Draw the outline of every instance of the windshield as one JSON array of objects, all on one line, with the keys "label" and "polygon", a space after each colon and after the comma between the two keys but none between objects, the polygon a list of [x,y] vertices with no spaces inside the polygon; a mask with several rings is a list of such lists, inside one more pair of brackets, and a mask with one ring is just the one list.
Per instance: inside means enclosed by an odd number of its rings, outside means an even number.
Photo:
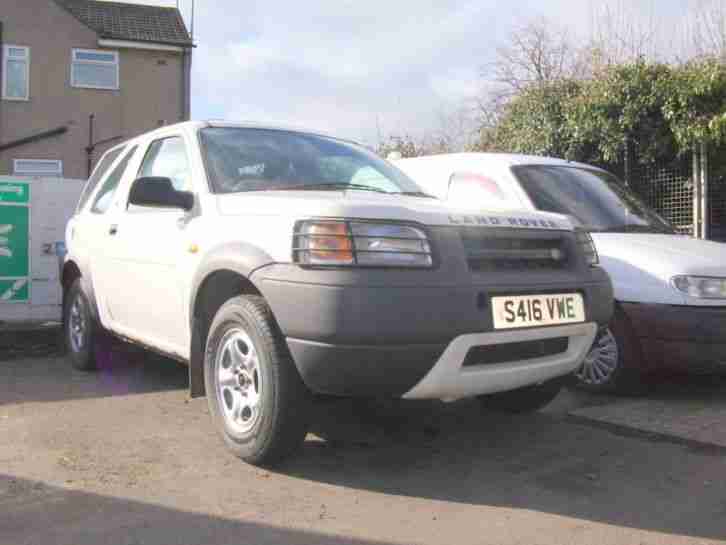
[{"label": "windshield", "polygon": [[542,165],[513,166],[513,172],[534,204],[539,210],[568,215],[589,231],[674,233],[673,227],[654,211],[649,208],[613,175],[603,171],[578,167]]},{"label": "windshield", "polygon": [[419,187],[394,166],[361,147],[331,138],[304,133],[270,129],[238,128],[207,128],[200,131],[200,139],[214,193],[229,193],[291,189],[300,190],[325,190],[356,189],[387,193],[424,196]]}]

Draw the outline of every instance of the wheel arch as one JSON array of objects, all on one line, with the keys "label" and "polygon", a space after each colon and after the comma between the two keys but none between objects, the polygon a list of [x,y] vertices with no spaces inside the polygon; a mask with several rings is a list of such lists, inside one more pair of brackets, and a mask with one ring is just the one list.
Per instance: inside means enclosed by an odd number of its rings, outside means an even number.
[{"label": "wheel arch", "polygon": [[645,359],[641,341],[641,336],[638,329],[639,325],[633,319],[628,311],[628,304],[615,299],[614,304],[613,320],[619,319],[624,329],[624,333],[627,337],[626,355],[633,361],[639,361],[643,363],[642,368],[647,371],[651,364]]},{"label": "wheel arch", "polygon": [[65,291],[70,288],[73,282],[78,278],[82,276],[80,269],[73,259],[65,262],[62,269],[61,280],[62,289]]},{"label": "wheel arch", "polygon": [[69,259],[63,265],[60,281],[62,290],[62,308],[65,308],[65,301],[67,292],[75,281],[80,278],[83,291],[91,305],[91,312],[94,319],[100,324],[100,318],[92,282],[90,275],[84,273],[83,268],[73,260]]},{"label": "wheel arch", "polygon": [[273,262],[272,258],[260,249],[246,243],[234,243],[217,248],[208,254],[197,269],[190,292],[189,313],[191,340],[189,366],[189,385],[191,397],[205,396],[204,377],[204,353],[209,327],[218,309],[228,300],[233,297],[246,294],[253,295],[262,295],[261,291],[250,278],[254,271]]}]

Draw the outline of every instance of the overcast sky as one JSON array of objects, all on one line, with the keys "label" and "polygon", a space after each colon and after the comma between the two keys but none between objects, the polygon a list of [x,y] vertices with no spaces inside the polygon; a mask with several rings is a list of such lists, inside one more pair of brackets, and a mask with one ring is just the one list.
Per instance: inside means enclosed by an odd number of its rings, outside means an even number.
[{"label": "overcast sky", "polygon": [[[419,134],[436,126],[441,114],[470,99],[481,89],[481,72],[512,29],[535,16],[545,16],[586,36],[590,30],[593,12],[605,4],[627,8],[631,17],[647,20],[657,17],[660,27],[665,29],[676,23],[697,0],[515,0],[455,0],[423,2],[419,0],[285,0],[196,0],[195,39],[198,45],[193,60],[192,115],[195,119],[210,118],[269,121],[300,125],[375,144],[379,134]],[[180,0],[182,10],[189,24],[191,0]],[[175,1],[136,0],[144,3],[176,6]]]}]

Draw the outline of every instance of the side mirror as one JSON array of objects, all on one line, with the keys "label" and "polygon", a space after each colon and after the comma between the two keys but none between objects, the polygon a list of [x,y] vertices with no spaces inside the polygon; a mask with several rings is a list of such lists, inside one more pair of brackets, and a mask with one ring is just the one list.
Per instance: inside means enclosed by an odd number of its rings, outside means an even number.
[{"label": "side mirror", "polygon": [[178,208],[182,209],[186,211],[191,210],[194,204],[194,195],[190,192],[176,190],[173,186],[171,179],[164,177],[142,177],[135,180],[132,184],[129,196],[129,204],[151,207]]}]

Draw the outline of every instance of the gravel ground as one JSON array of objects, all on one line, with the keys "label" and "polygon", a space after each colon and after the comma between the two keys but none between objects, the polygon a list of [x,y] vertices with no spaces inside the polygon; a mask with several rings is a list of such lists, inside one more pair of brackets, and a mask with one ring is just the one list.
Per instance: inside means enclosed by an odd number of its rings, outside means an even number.
[{"label": "gravel ground", "polygon": [[571,408],[608,401],[565,392],[547,411],[527,416],[509,417],[483,413],[475,403],[416,403],[331,400],[317,405],[312,430],[299,456],[273,472],[247,466],[229,454],[212,428],[204,399],[187,399],[185,367],[141,352],[115,349],[105,355],[101,371],[89,374],[73,371],[61,357],[9,358],[7,347],[0,357],[0,544],[284,544],[380,543],[511,544],[661,544],[722,542],[726,535],[726,457],[723,453],[622,435],[569,420],[566,415]]},{"label": "gravel ground", "polygon": [[37,325],[33,328],[16,328],[10,329],[8,325],[4,327],[0,322],[0,363],[19,358],[60,356],[63,352],[63,344],[62,331],[57,327],[38,327]]}]

